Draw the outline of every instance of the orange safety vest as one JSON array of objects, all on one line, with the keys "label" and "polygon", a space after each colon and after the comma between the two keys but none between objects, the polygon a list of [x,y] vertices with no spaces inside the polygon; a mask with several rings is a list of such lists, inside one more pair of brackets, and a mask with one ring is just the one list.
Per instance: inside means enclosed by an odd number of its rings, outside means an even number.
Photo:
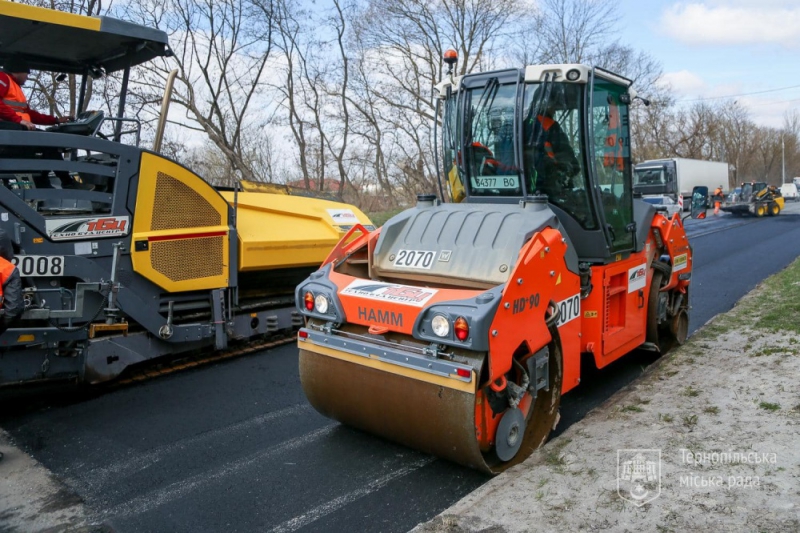
[{"label": "orange safety vest", "polygon": [[13,77],[9,74],[6,74],[10,82],[6,96],[3,100],[3,103],[13,108],[21,119],[30,122],[32,117],[27,113],[28,107],[28,103],[22,89]]},{"label": "orange safety vest", "polygon": [[612,99],[609,106],[608,129],[609,134],[606,139],[606,144],[603,162],[604,167],[616,167],[616,170],[624,171],[624,162],[621,132],[621,125],[619,108],[615,100]]},{"label": "orange safety vest", "polygon": [[2,305],[3,299],[3,287],[8,279],[13,273],[16,267],[14,264],[4,258],[0,257],[0,305]]},{"label": "orange safety vest", "polygon": [[[546,116],[538,115],[537,118],[542,126],[543,129],[546,133],[556,122],[551,118]],[[552,159],[557,159],[551,142],[545,140],[544,147],[545,155]]]}]

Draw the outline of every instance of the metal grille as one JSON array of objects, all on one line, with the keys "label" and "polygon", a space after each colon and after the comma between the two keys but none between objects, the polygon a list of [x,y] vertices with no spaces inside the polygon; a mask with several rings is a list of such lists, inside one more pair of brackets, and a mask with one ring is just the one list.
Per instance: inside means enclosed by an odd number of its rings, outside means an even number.
[{"label": "metal grille", "polygon": [[157,176],[153,214],[151,225],[151,231],[210,226],[218,226],[222,224],[222,218],[220,213],[200,195],[182,182],[162,172],[158,172]]},{"label": "metal grille", "polygon": [[207,237],[151,242],[151,264],[153,269],[162,274],[174,282],[222,275],[224,270],[223,261],[223,248],[225,236],[218,236],[214,237]]}]

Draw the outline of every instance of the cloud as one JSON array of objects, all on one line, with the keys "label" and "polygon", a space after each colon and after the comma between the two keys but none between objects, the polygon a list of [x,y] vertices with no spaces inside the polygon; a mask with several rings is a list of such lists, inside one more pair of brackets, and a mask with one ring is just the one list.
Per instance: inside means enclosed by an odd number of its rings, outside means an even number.
[{"label": "cloud", "polygon": [[739,44],[777,44],[792,48],[800,48],[800,5],[795,1],[766,0],[760,3],[739,1],[720,3],[681,3],[672,5],[662,14],[661,25],[667,35],[685,44],[693,45],[702,44],[732,45]]},{"label": "cloud", "polygon": [[694,95],[707,92],[708,87],[705,81],[695,74],[686,70],[680,70],[682,71],[664,73],[658,81],[661,86],[669,86],[675,93],[683,95]]}]

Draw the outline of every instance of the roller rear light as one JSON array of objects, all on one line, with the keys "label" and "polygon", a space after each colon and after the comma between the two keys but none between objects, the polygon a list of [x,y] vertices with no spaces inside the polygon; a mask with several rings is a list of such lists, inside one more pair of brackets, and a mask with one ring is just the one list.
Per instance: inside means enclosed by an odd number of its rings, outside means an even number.
[{"label": "roller rear light", "polygon": [[305,293],[304,298],[304,303],[305,307],[308,311],[312,311],[314,310],[315,300],[314,295],[309,291]]},{"label": "roller rear light", "polygon": [[454,323],[454,330],[456,338],[460,341],[465,341],[469,336],[469,325],[467,321],[464,317],[458,317]]}]

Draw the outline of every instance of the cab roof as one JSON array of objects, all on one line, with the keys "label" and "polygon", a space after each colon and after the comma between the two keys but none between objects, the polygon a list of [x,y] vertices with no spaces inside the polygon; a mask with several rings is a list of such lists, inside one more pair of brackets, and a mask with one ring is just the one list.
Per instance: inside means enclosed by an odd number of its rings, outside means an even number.
[{"label": "cab roof", "polygon": [[80,74],[100,69],[108,73],[146,62],[158,57],[172,55],[165,32],[105,16],[91,17],[0,0],[0,66],[10,59],[24,60],[34,70]]}]

